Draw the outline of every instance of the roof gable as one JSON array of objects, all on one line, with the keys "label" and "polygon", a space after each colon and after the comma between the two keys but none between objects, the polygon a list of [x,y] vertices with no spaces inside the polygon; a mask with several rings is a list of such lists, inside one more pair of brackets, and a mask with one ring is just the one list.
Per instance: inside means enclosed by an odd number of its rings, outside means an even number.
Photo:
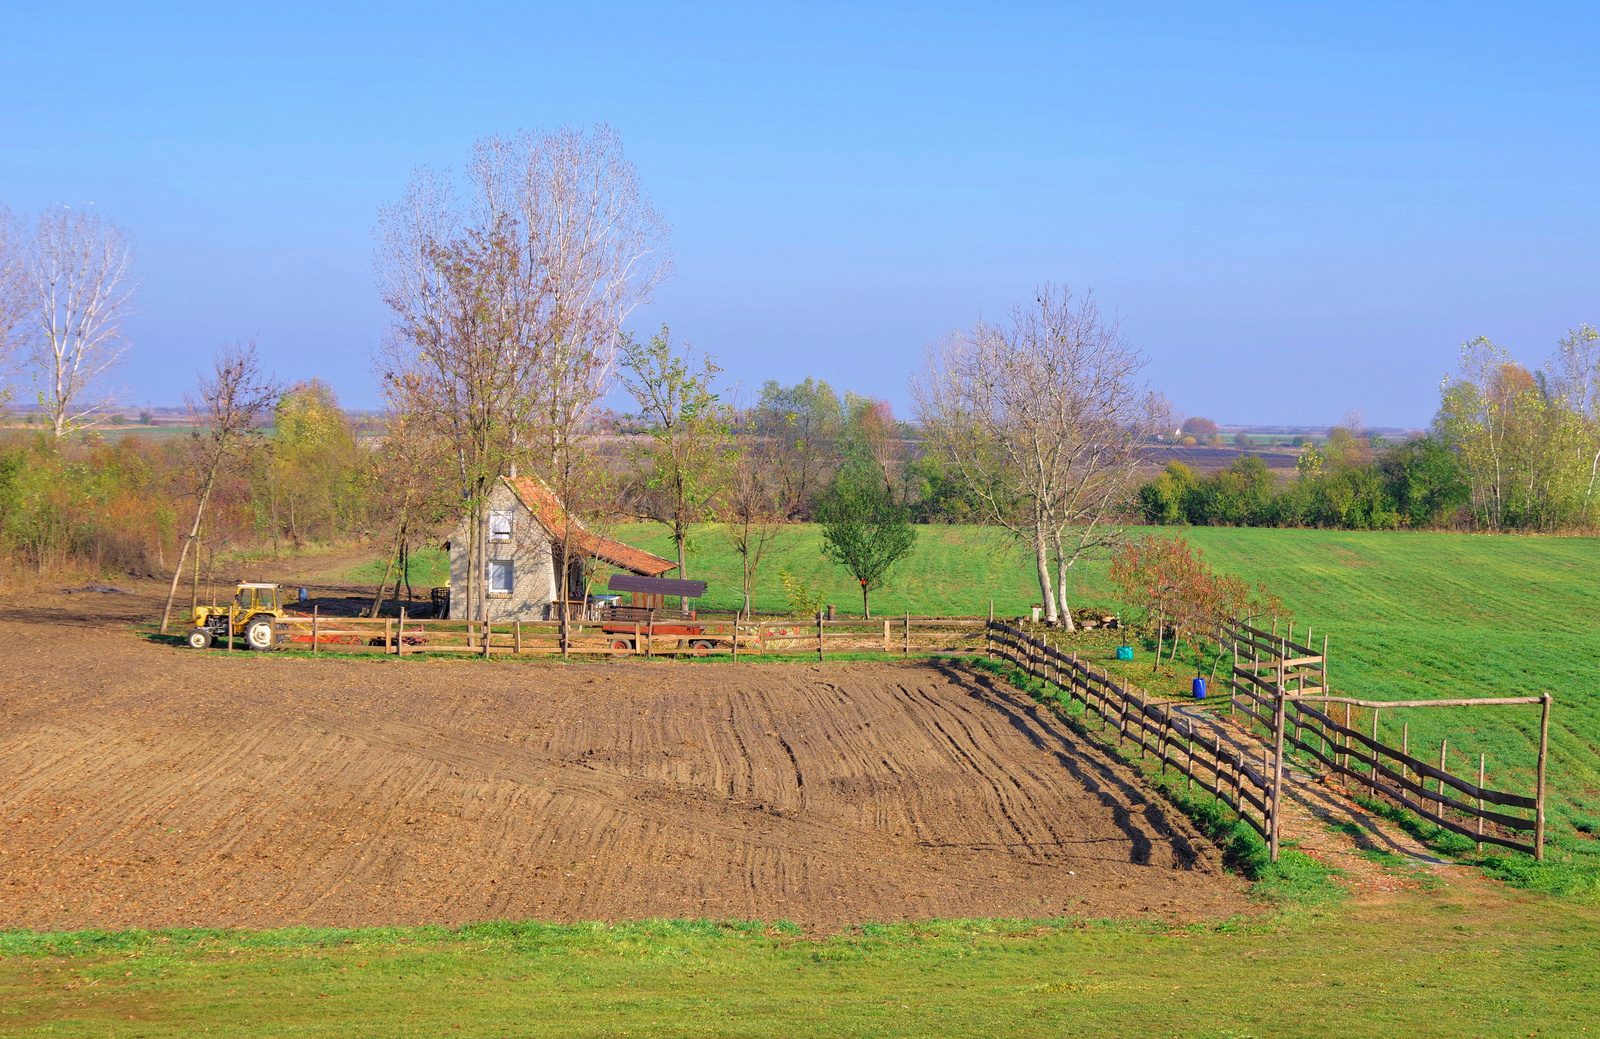
[{"label": "roof gable", "polygon": [[554,544],[570,543],[573,548],[594,558],[642,576],[655,577],[678,567],[675,562],[618,541],[588,531],[580,521],[570,515],[550,489],[539,479],[532,477],[504,478],[504,482],[546,531]]}]

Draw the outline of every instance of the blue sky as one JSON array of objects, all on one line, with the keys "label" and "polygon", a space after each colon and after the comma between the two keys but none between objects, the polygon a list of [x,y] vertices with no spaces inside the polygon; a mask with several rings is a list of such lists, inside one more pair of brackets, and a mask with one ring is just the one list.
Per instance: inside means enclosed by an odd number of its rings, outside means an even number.
[{"label": "blue sky", "polygon": [[809,4],[46,5],[0,0],[0,201],[29,212],[51,203],[92,204],[131,231],[142,281],[127,382],[132,402],[176,403],[216,344],[254,334],[282,378],[325,377],[352,407],[377,403],[368,356],[386,320],[372,270],[373,223],[417,165],[458,166],[478,134],[603,121],[618,128],[655,203],[672,225],[677,274],[632,323],[645,331],[661,324],[720,358],[730,384],[815,377],[907,407],[906,382],[930,340],[1026,298],[1044,280],[1092,290],[1151,359],[1150,378],[1183,411],[1238,423],[1331,423],[1353,407],[1379,425],[1424,425],[1462,340],[1486,333],[1529,363],[1542,362],[1566,327],[1599,320],[1600,92],[1593,69],[1600,18],[1591,7],[1534,5],[1062,5]]}]

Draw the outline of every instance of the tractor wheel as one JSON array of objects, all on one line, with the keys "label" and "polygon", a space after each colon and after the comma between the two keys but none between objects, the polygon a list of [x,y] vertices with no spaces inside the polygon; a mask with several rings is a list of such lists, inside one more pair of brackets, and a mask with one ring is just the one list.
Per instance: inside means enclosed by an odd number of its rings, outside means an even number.
[{"label": "tractor wheel", "polygon": [[250,623],[247,627],[245,633],[245,642],[248,649],[255,650],[270,650],[274,648],[277,640],[273,622],[269,620],[258,620]]},{"label": "tractor wheel", "polygon": [[632,655],[634,649],[632,640],[619,638],[612,640],[610,647],[612,656],[621,657]]},{"label": "tractor wheel", "polygon": [[695,640],[690,643],[690,648],[694,656],[704,656],[713,650],[713,642],[709,640]]},{"label": "tractor wheel", "polygon": [[213,636],[208,630],[201,628],[195,628],[188,633],[186,641],[189,646],[198,649],[208,649],[213,643]]}]

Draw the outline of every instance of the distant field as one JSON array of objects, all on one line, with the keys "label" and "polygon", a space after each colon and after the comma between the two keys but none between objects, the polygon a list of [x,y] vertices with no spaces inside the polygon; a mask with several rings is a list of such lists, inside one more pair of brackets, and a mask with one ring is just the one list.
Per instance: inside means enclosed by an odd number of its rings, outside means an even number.
[{"label": "distant field", "polygon": [[[1295,625],[1330,634],[1330,679],[1339,690],[1376,699],[1555,693],[1550,780],[1562,804],[1552,806],[1555,823],[1595,829],[1600,818],[1600,538],[1463,535],[1446,533],[1193,528],[1186,534],[1217,568],[1269,586],[1294,613]],[[889,613],[983,615],[992,595],[998,616],[1019,616],[1040,599],[1027,557],[989,528],[921,526],[916,551],[873,596],[874,610]],[[1408,711],[1413,747],[1436,753],[1440,736],[1449,735],[1453,768],[1475,768],[1477,752],[1489,754],[1489,773],[1525,784],[1536,753],[1538,710],[1505,708],[1471,714],[1465,711]],[[859,612],[861,596],[850,577],[822,557],[819,528],[804,524],[785,531],[762,564],[753,596],[755,610],[786,609],[779,573],[784,568],[823,590],[842,611]],[[689,576],[711,582],[705,606],[733,609],[738,603],[739,562],[719,530],[707,528],[690,548]],[[1118,605],[1101,559],[1082,563],[1075,604]],[[623,525],[614,535],[663,555],[673,555],[660,525]]]}]

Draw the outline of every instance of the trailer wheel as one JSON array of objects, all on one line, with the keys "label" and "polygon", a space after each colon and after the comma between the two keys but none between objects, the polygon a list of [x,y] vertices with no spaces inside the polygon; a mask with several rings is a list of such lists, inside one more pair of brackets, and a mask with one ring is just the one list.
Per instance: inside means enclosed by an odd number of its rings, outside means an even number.
[{"label": "trailer wheel", "polygon": [[260,620],[251,623],[246,629],[245,636],[246,647],[253,650],[270,650],[274,648],[277,642],[273,622],[266,620]]},{"label": "trailer wheel", "polygon": [[694,656],[704,656],[713,650],[713,643],[709,640],[695,640],[690,643],[690,648]]},{"label": "trailer wheel", "polygon": [[632,640],[619,638],[612,640],[610,647],[613,656],[620,657],[632,655],[634,648]]},{"label": "trailer wheel", "polygon": [[202,628],[195,628],[188,633],[186,641],[189,646],[198,649],[208,649],[213,643],[213,638],[210,632]]}]

